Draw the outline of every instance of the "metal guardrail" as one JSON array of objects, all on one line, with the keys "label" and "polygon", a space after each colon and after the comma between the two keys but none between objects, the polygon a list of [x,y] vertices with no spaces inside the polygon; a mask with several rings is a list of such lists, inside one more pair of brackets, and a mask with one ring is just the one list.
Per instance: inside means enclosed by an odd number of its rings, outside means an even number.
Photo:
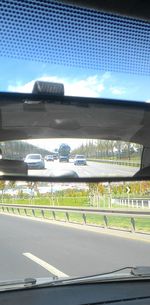
[{"label": "metal guardrail", "polygon": [[104,163],[114,164],[118,165],[131,166],[136,167],[140,167],[140,162],[129,161],[121,160],[116,160],[100,159],[89,158],[86,160],[90,161]]},{"label": "metal guardrail", "polygon": [[150,199],[134,198],[112,198],[111,203],[113,204],[111,205],[116,204],[122,206],[132,207],[133,209],[133,207],[140,208],[146,208],[150,209]]},{"label": "metal guardrail", "polygon": [[[109,216],[122,217],[126,217],[130,218],[131,230],[129,230],[133,233],[136,232],[136,223],[135,218],[150,218],[150,211],[125,211],[117,209],[108,209],[110,210],[102,209],[85,208],[67,207],[57,207],[49,206],[21,205],[13,204],[15,205],[9,204],[1,204],[0,207],[0,211],[3,212],[13,213],[17,212],[20,216],[21,214],[21,210],[23,210],[26,216],[29,216],[28,211],[32,211],[32,216],[35,217],[35,211],[38,210],[43,218],[46,218],[45,213],[47,211],[51,212],[53,216],[53,220],[57,220],[56,217],[56,213],[59,212],[63,212],[65,215],[67,223],[68,222],[70,222],[70,218],[69,213],[78,213],[82,214],[83,224],[87,225],[91,225],[87,222],[87,214],[98,215],[104,216],[103,217],[104,223],[103,227],[107,229],[111,228],[113,228],[109,226],[109,222],[108,218]],[[118,228],[119,231],[122,228]]]}]

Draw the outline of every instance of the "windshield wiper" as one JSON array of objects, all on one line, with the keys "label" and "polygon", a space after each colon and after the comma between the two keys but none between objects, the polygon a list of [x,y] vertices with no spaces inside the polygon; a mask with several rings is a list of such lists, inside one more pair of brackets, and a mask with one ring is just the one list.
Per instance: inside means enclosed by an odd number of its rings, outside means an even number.
[{"label": "windshield wiper", "polygon": [[139,267],[135,267],[131,269],[131,274],[135,276],[144,277],[144,278],[146,277],[150,277],[150,266],[137,266]]},{"label": "windshield wiper", "polygon": [[37,280],[34,278],[26,278],[22,280],[13,280],[0,282],[0,290],[5,290],[6,288],[6,290],[15,288],[24,287],[31,287],[35,285],[36,285]]},{"label": "windshield wiper", "polygon": [[37,287],[48,286],[65,285],[74,284],[99,282],[108,281],[124,280],[131,279],[143,279],[147,278],[150,279],[150,266],[144,266],[132,267],[128,266],[130,267],[126,267],[112,271],[107,273],[103,273],[94,275],[81,277],[71,278],[65,278],[45,281],[44,283],[40,284],[41,283],[34,285]]},{"label": "windshield wiper", "polygon": [[20,289],[23,289],[37,287],[46,283],[50,284],[55,282],[58,281],[59,278],[56,276],[52,276],[54,277],[44,278],[27,278],[19,280],[12,280],[4,281],[0,282],[0,291]]},{"label": "windshield wiper", "polygon": [[72,278],[60,278],[56,277],[44,278],[27,278],[23,280],[0,282],[0,290],[9,290],[18,289],[33,288],[46,287],[62,285],[78,284],[95,283],[111,281],[123,280],[142,279],[150,279],[150,266],[145,266],[131,267],[129,266],[106,273],[104,273],[88,276]]}]

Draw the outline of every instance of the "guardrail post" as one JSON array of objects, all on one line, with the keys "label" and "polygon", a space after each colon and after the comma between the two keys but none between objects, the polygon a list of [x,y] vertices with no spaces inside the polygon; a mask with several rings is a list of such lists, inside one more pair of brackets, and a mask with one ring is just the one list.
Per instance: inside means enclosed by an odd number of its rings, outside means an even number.
[{"label": "guardrail post", "polygon": [[9,213],[9,208],[8,207],[6,208],[8,213]]},{"label": "guardrail post", "polygon": [[21,209],[17,208],[18,213],[20,216],[20,210]]},{"label": "guardrail post", "polygon": [[4,207],[2,205],[2,210],[4,213]]},{"label": "guardrail post", "polygon": [[83,212],[82,216],[84,223],[85,225],[86,223],[86,214],[84,213]]},{"label": "guardrail post", "polygon": [[66,212],[66,219],[69,223],[69,214],[70,213]]},{"label": "guardrail post", "polygon": [[53,219],[56,220],[56,216],[55,211],[52,211]]},{"label": "guardrail post", "polygon": [[14,208],[12,208],[12,212],[15,213],[14,210]]},{"label": "guardrail post", "polygon": [[27,211],[28,210],[24,209],[25,214],[27,217]]},{"label": "guardrail post", "polygon": [[34,209],[32,209],[32,213],[35,218],[35,213]]},{"label": "guardrail post", "polygon": [[105,228],[108,228],[108,219],[106,215],[104,215],[104,222]]},{"label": "guardrail post", "polygon": [[41,210],[42,217],[44,218],[45,217],[44,212],[44,210]]},{"label": "guardrail post", "polygon": [[131,232],[134,233],[135,231],[135,220],[132,216],[131,218]]}]

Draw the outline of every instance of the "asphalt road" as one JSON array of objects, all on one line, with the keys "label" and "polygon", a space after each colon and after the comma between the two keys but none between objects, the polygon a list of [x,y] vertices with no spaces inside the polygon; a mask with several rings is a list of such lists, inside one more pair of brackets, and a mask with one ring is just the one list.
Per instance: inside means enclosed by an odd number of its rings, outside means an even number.
[{"label": "asphalt road", "polygon": [[29,175],[49,176],[54,173],[59,175],[63,174],[63,172],[67,170],[71,170],[75,171],[78,175],[80,177],[102,177],[107,176],[105,177],[112,176],[122,176],[120,177],[129,176],[133,176],[138,170],[138,168],[129,166],[117,165],[113,164],[105,163],[94,162],[88,161],[86,166],[82,165],[78,166],[74,165],[73,160],[69,160],[71,161],[69,163],[65,162],[61,162],[61,163],[57,160],[53,161],[55,162],[47,162],[45,163],[46,169],[44,170],[29,170]]},{"label": "asphalt road", "polygon": [[114,269],[127,266],[144,265],[150,265],[150,259],[149,255],[150,251],[150,243],[136,240],[131,240],[113,236],[83,230],[79,230],[58,225],[41,222],[37,222],[30,219],[25,219],[17,217],[2,215],[1,213],[0,218],[0,281],[14,279],[32,277],[48,277],[52,274],[46,270],[36,262],[23,255],[23,253],[29,253],[46,262],[69,276],[77,276],[93,274],[110,271]]}]

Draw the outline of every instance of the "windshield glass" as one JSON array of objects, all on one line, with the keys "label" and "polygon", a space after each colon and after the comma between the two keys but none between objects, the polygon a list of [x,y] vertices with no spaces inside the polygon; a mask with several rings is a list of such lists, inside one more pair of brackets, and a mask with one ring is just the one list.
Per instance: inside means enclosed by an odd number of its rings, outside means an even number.
[{"label": "windshield glass", "polygon": [[6,280],[30,278],[41,278],[53,276],[64,277],[78,277],[112,271],[116,269],[128,266],[149,266],[150,240],[150,226],[149,211],[150,181],[143,181],[107,183],[61,183],[10,181],[0,181],[0,227],[1,231],[0,238],[1,249],[0,254],[0,281]]}]

